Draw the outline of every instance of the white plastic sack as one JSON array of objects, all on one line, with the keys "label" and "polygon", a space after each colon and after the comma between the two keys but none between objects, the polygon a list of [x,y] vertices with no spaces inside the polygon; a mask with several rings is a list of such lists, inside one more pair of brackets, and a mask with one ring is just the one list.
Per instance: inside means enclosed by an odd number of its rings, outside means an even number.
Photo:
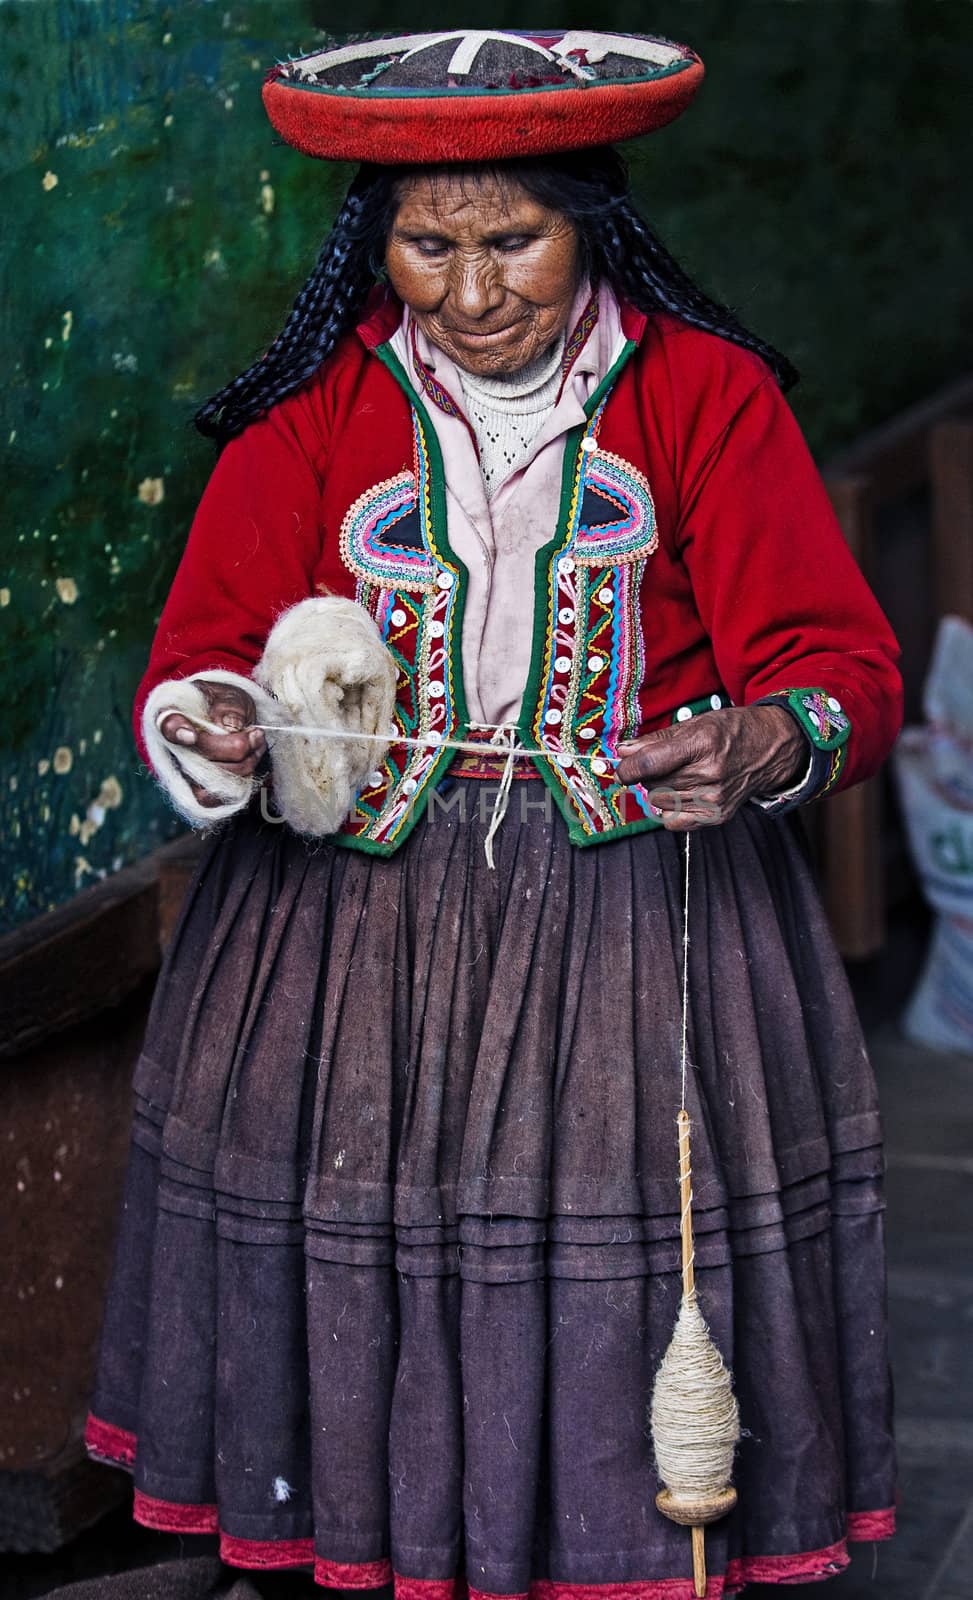
[{"label": "white plastic sack", "polygon": [[926,898],[937,916],[923,973],[902,1020],[905,1033],[918,1042],[938,1048],[973,1054],[973,627],[958,617],[945,617],[940,624],[922,701],[927,725],[905,729],[896,746],[894,763],[911,852]]}]

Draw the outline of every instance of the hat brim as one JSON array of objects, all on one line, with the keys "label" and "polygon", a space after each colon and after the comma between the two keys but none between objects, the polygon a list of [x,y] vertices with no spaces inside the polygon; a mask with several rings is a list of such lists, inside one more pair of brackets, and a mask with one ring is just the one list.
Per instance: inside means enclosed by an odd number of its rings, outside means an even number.
[{"label": "hat brim", "polygon": [[281,66],[272,70],[263,86],[263,100],[270,122],[285,141],[307,155],[324,159],[393,164],[461,163],[500,160],[586,148],[627,140],[658,129],[677,118],[695,95],[705,73],[702,62],[693,57],[648,80],[570,85],[546,85],[509,92],[485,90],[399,91],[382,95],[284,80]]}]

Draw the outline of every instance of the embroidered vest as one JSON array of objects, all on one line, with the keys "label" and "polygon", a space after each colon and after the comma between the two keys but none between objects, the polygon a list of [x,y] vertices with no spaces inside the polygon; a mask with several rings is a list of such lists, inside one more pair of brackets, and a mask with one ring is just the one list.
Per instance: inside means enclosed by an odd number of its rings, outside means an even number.
[{"label": "embroidered vest", "polygon": [[[639,586],[659,542],[650,484],[637,466],[601,446],[599,439],[609,395],[636,344],[629,340],[612,370],[585,406],[587,422],[566,437],[560,506],[552,540],[536,554],[532,661],[518,725],[519,741],[546,752],[532,762],[553,793],[574,843],[581,846],[660,826],[644,786],[617,783],[611,760],[619,742],[640,730],[639,692],[645,671]],[[409,834],[455,755],[443,742],[468,735],[469,723],[463,688],[461,641],[467,573],[448,543],[444,471],[435,431],[387,343],[374,352],[409,398],[414,465],[361,492],[342,519],[339,546],[344,574],[354,574],[356,599],[369,611],[400,670],[394,725],[388,732],[423,742],[419,749],[392,743],[384,760],[371,771],[334,843],[390,855]],[[691,703],[692,711],[731,703],[721,691]]]}]

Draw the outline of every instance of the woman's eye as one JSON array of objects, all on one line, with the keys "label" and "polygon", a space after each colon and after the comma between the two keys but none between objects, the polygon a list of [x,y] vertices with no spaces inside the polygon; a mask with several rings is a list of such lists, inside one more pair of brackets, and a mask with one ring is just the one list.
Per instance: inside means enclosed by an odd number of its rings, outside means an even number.
[{"label": "woman's eye", "polygon": [[447,253],[448,247],[444,240],[431,239],[420,239],[415,242],[416,247],[421,255],[428,257],[441,257]]},{"label": "woman's eye", "polygon": [[532,241],[530,237],[525,235],[512,235],[503,237],[496,241],[496,248],[503,253],[513,253],[527,247]]}]

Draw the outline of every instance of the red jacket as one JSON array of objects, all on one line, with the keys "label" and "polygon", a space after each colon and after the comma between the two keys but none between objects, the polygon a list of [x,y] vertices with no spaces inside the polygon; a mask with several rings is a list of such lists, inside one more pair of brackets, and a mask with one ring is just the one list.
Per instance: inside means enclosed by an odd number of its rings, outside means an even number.
[{"label": "red jacket", "polygon": [[[739,706],[774,696],[790,707],[823,757],[813,788],[849,786],[871,775],[886,757],[902,721],[897,641],[849,551],[801,433],[770,372],[756,356],[671,318],[623,310],[627,351],[589,405],[589,425],[566,443],[564,491],[552,542],[537,558],[534,665],[524,700],[521,737],[553,753],[536,764],[555,792],[578,844],[657,824],[638,789],[620,794],[609,763],[590,762],[593,749],[611,756],[619,739],[706,707],[714,694]],[[226,446],[204,494],[158,628],[135,708],[138,734],[145,697],[160,681],[222,668],[248,674],[280,612],[318,592],[356,597],[371,610],[400,664],[399,726],[438,740],[466,732],[458,640],[465,576],[446,539],[444,496],[434,430],[386,344],[399,321],[398,304],[386,298],[346,337],[313,380]],[[414,819],[414,798],[450,764],[448,749],[404,756],[391,750],[381,785],[363,796],[338,841],[386,853],[400,842]],[[430,683],[428,629],[444,644]]]}]

